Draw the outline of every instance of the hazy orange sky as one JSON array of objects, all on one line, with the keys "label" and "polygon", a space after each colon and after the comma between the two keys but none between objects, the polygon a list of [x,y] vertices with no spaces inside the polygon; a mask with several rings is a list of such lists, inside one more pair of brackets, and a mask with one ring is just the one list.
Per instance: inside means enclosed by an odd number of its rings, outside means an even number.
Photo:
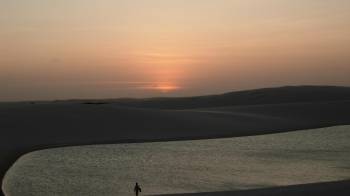
[{"label": "hazy orange sky", "polygon": [[0,0],[0,101],[85,98],[138,97],[161,96],[179,96],[218,93],[236,90],[275,86],[308,84],[315,85],[350,85],[350,0],[344,0],[29,0]]}]

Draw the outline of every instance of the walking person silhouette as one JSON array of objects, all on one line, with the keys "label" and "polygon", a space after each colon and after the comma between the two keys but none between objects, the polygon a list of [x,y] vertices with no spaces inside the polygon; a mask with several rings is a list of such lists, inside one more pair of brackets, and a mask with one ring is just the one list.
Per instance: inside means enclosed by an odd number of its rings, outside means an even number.
[{"label": "walking person silhouette", "polygon": [[137,196],[139,195],[139,192],[141,192],[141,188],[137,182],[136,183],[134,189],[134,191],[136,195]]}]

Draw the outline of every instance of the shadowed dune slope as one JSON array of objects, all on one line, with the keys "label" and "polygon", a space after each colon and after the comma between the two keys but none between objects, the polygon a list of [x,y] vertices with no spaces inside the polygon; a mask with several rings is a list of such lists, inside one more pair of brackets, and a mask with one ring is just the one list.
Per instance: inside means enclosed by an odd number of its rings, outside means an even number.
[{"label": "shadowed dune slope", "polygon": [[[337,87],[317,87],[316,89],[331,88],[334,92],[321,99],[301,99],[306,102],[280,103],[290,100],[294,100],[304,96],[306,92],[299,95],[293,93],[289,94],[290,98],[278,101],[274,104],[246,105],[213,108],[224,105],[234,105],[234,98],[229,104],[216,99],[216,103],[208,102],[195,104],[196,100],[184,108],[197,108],[184,110],[164,110],[152,108],[135,108],[121,107],[120,103],[102,104],[83,104],[76,102],[44,102],[36,104],[18,103],[0,104],[0,149],[0,170],[1,178],[10,166],[20,155],[32,151],[51,147],[93,144],[131,142],[160,141],[186,139],[194,139],[224,137],[231,137],[262,134],[277,132],[350,124],[350,101],[344,100],[350,96],[349,88]],[[179,108],[175,102],[172,108]],[[203,109],[197,107],[213,107]],[[307,88],[311,87],[299,87],[302,89]],[[312,91],[306,94],[313,94]],[[226,94],[222,97],[230,96]],[[335,102],[336,98],[340,100]],[[163,104],[161,100],[159,104]]]},{"label": "shadowed dune slope", "polygon": [[205,193],[183,194],[176,194],[162,195],[165,196],[232,196],[290,196],[309,196],[313,195],[318,196],[334,196],[332,195],[341,196],[350,196],[350,180],[346,181],[330,182],[322,183],[306,184],[272,188],[258,189],[249,190],[235,191],[217,192]]}]

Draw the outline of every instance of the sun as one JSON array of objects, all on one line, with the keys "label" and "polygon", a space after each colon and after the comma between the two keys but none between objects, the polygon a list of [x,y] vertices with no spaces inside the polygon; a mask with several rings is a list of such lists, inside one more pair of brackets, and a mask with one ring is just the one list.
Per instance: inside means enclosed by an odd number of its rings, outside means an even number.
[{"label": "sun", "polygon": [[180,89],[181,87],[172,83],[162,82],[156,82],[154,83],[145,85],[141,87],[140,88],[148,90],[158,91],[163,93],[167,93],[175,91]]},{"label": "sun", "polygon": [[159,84],[155,85],[153,89],[156,90],[160,91],[161,92],[166,93],[178,90],[180,87],[176,85],[170,84],[165,84],[167,83],[161,84],[163,83]]}]

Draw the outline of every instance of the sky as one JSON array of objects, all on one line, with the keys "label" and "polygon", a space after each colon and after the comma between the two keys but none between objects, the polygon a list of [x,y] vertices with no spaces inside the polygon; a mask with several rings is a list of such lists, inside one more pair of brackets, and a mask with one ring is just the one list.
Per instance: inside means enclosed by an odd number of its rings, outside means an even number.
[{"label": "sky", "polygon": [[333,85],[350,86],[350,0],[181,0],[0,0],[0,101],[41,100],[132,97],[177,96],[190,96],[258,88],[291,85]]}]

